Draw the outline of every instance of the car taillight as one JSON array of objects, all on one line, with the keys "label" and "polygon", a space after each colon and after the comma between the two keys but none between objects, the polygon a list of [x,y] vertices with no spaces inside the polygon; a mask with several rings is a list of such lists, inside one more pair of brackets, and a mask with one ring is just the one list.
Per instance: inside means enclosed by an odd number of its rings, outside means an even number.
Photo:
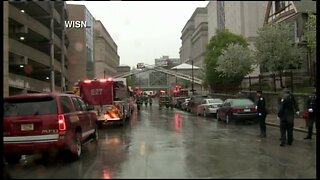
[{"label": "car taillight", "polygon": [[213,108],[215,106],[209,105],[209,108]]},{"label": "car taillight", "polygon": [[64,115],[58,115],[58,119],[59,131],[65,131],[66,130],[66,126],[65,117]]},{"label": "car taillight", "polygon": [[234,108],[233,107],[232,112],[237,113],[243,112],[245,110],[237,108]]},{"label": "car taillight", "polygon": [[251,108],[251,112],[257,112],[257,109],[255,108]]}]

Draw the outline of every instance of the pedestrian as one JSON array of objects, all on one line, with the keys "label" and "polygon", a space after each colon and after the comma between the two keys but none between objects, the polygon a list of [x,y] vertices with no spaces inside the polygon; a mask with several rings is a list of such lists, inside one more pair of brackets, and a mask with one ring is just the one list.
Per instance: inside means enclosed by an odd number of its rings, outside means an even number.
[{"label": "pedestrian", "polygon": [[316,88],[314,88],[312,95],[310,95],[308,99],[307,106],[308,115],[307,122],[308,132],[307,137],[303,138],[306,139],[312,139],[313,127],[314,122],[316,126],[317,121],[316,123]]},{"label": "pedestrian", "polygon": [[259,137],[264,138],[266,137],[266,124],[265,122],[267,114],[266,104],[265,99],[262,95],[262,91],[260,90],[258,90],[257,93],[258,99],[256,108],[258,113],[258,117],[260,126],[260,133]]},{"label": "pedestrian", "polygon": [[288,145],[292,145],[293,137],[293,133],[294,121],[295,111],[298,115],[299,114],[299,110],[293,95],[290,92],[286,87],[283,91],[283,95],[281,99],[280,106],[278,112],[278,117],[280,120],[281,143],[280,146],[285,146],[286,140]]}]

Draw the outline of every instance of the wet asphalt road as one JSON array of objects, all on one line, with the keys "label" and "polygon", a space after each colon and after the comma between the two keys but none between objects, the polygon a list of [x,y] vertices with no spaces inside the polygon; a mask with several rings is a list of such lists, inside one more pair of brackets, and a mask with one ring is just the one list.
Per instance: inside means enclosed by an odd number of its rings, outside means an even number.
[{"label": "wet asphalt road", "polygon": [[316,143],[314,139],[310,141],[302,140],[306,133],[294,132],[293,146],[279,147],[279,128],[267,126],[267,139],[258,139],[259,129],[258,124],[250,125],[226,124],[213,118],[198,117],[176,109],[158,109],[158,105],[154,104],[151,108],[144,106],[139,112],[135,112],[132,118],[125,127],[117,126],[112,126],[99,130],[99,145],[89,144],[85,146],[85,151],[82,158],[73,162],[63,162],[59,157],[52,160],[44,160],[39,155],[29,156],[16,165],[7,167],[14,178],[56,178],[60,179],[67,178],[84,178],[88,179],[95,178],[196,178],[316,178]]}]

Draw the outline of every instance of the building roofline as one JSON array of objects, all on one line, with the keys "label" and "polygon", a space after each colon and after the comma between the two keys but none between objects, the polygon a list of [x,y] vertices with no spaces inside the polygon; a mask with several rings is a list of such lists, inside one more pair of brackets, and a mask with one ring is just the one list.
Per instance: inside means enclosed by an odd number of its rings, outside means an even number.
[{"label": "building roofline", "polygon": [[100,20],[96,20],[94,21],[101,24],[101,26],[106,33],[110,38],[112,41],[112,42],[116,47],[117,48],[118,48],[117,44],[115,42],[112,37],[106,29],[102,22]]}]

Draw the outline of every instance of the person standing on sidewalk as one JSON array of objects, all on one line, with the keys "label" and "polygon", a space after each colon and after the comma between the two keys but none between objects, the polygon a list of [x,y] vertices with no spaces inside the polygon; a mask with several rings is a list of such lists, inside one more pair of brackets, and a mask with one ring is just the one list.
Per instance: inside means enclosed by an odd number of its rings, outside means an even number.
[{"label": "person standing on sidewalk", "polygon": [[303,138],[306,139],[312,139],[313,127],[314,122],[316,126],[317,121],[316,123],[316,88],[314,88],[313,94],[309,96],[307,104],[308,116],[307,123],[308,129],[308,133],[307,137]]},{"label": "person standing on sidewalk", "polygon": [[265,119],[266,121],[267,112],[265,99],[266,98],[262,97],[262,92],[263,91],[259,90],[257,92],[258,99],[256,108],[258,113],[258,117],[260,126],[260,133],[259,137],[264,138],[266,137],[266,126]]},{"label": "person standing on sidewalk", "polygon": [[298,115],[299,114],[299,110],[293,95],[290,92],[286,87],[283,91],[283,96],[281,100],[280,105],[278,112],[278,116],[280,120],[281,141],[280,147],[281,146],[285,146],[286,140],[288,145],[292,145],[293,137],[293,133],[294,121],[295,111]]}]

